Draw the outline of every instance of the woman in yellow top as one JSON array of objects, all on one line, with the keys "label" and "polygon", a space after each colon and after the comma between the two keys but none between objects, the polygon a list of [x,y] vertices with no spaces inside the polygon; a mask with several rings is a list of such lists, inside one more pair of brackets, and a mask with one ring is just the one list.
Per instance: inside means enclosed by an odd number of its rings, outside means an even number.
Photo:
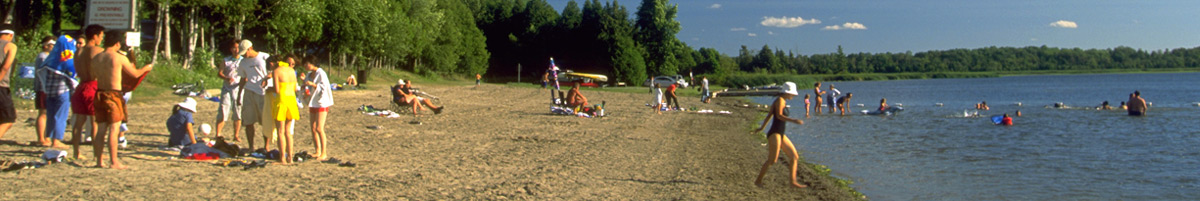
[{"label": "woman in yellow top", "polygon": [[278,143],[281,153],[280,162],[287,164],[292,162],[294,152],[293,143],[293,135],[292,130],[287,128],[291,127],[294,122],[299,119],[299,112],[296,94],[295,94],[297,83],[294,70],[288,62],[280,62],[277,69],[273,73],[275,89],[278,94],[273,106],[275,110],[276,130],[280,133]]}]

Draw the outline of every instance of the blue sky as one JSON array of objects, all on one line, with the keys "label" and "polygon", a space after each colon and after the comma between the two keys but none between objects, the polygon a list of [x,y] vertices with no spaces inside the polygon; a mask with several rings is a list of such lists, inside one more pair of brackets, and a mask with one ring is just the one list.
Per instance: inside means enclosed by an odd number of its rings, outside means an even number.
[{"label": "blue sky", "polygon": [[[1052,0],[1035,1],[1031,0],[929,0],[907,1],[879,0],[828,0],[816,1],[794,0],[674,0],[669,3],[678,5],[679,13],[676,19],[683,25],[677,37],[694,48],[709,47],[733,56],[743,44],[752,50],[759,50],[764,44],[776,49],[790,50],[805,55],[835,52],[838,45],[842,46],[845,52],[895,52],[955,49],[960,48],[1045,46],[1066,48],[1103,49],[1124,46],[1148,50],[1200,47],[1200,1],[1190,0],[1112,1]],[[631,12],[635,12],[641,0],[619,0]],[[569,0],[547,0],[560,12]]]}]

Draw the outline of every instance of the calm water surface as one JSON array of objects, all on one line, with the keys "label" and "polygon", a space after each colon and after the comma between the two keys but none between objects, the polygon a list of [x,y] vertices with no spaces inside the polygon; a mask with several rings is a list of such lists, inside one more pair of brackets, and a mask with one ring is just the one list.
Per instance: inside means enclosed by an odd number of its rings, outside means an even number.
[{"label": "calm water surface", "polygon": [[[876,200],[1200,200],[1200,120],[1200,73],[1172,73],[1168,74],[1141,74],[1018,76],[1002,78],[915,80],[866,82],[834,82],[838,89],[856,95],[851,101],[853,114],[845,117],[827,114],[815,115],[803,125],[790,125],[788,135],[808,161],[830,166],[836,176],[853,179],[855,188]],[[1140,90],[1144,98],[1153,104],[1146,117],[1130,117],[1119,111],[1103,111],[1093,109],[1106,99],[1115,107],[1135,90]],[[906,110],[888,117],[861,115],[859,111],[878,106],[879,99],[885,97],[891,105],[902,104]],[[1024,116],[1014,118],[1015,126],[992,126],[988,116],[1006,113],[1012,114],[1019,109]],[[973,104],[986,100],[992,108],[988,111],[978,111],[981,117],[964,116],[963,112],[974,113]],[[803,115],[803,100],[797,98],[788,102],[793,106],[792,113]],[[1059,109],[1045,107],[1059,101],[1075,108]],[[758,97],[757,102],[768,105],[770,99]],[[812,93],[811,87],[801,92]]]}]

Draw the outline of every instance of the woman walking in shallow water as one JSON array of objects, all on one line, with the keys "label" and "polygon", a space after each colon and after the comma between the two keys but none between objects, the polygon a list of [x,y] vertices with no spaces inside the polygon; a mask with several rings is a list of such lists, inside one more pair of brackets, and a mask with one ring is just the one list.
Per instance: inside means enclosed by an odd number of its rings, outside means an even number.
[{"label": "woman walking in shallow water", "polygon": [[767,117],[763,121],[762,125],[754,132],[761,132],[766,126],[769,120],[771,123],[771,128],[767,131],[768,147],[768,159],[764,162],[754,184],[762,188],[763,184],[762,180],[766,172],[772,164],[776,163],[780,151],[783,150],[789,157],[791,161],[789,169],[791,185],[798,188],[804,188],[808,186],[799,184],[796,180],[799,155],[795,149],[793,144],[785,135],[786,123],[791,122],[799,124],[803,124],[802,120],[788,117],[789,113],[786,109],[786,100],[789,100],[798,95],[795,83],[790,82],[786,82],[783,93],[778,96],[772,105]]}]

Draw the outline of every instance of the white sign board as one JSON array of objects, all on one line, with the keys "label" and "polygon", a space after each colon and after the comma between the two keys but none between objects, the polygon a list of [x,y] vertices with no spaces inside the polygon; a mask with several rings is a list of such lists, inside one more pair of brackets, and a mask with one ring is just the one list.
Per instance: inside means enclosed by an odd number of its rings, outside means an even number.
[{"label": "white sign board", "polygon": [[97,24],[101,25],[110,30],[135,30],[134,23],[136,16],[136,0],[88,0],[87,9],[87,13],[84,25]]}]

